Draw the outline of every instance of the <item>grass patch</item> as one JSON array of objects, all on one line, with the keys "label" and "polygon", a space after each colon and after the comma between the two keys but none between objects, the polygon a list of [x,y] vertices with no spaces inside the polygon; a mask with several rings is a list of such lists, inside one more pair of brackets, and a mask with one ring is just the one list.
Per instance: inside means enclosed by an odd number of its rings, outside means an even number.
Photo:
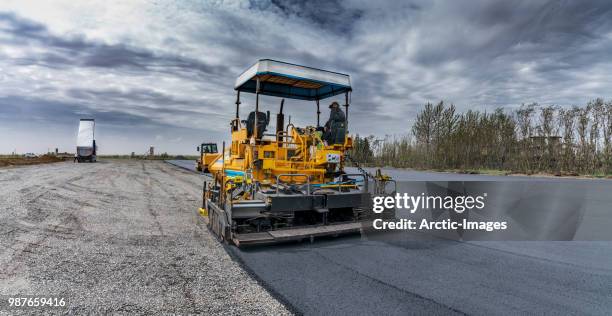
[{"label": "grass patch", "polygon": [[63,159],[54,156],[48,155],[44,155],[34,158],[27,158],[19,156],[3,155],[0,158],[0,167],[12,166],[23,165],[30,165],[47,163],[51,163],[63,161]]}]

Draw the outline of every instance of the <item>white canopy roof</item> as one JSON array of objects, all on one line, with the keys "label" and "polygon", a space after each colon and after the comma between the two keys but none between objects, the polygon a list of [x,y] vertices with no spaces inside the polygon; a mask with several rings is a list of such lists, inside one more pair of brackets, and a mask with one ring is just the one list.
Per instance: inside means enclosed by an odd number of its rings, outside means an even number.
[{"label": "white canopy roof", "polygon": [[314,100],[321,99],[346,92],[351,90],[350,77],[345,74],[288,63],[267,59],[262,59],[256,63],[240,75],[237,79],[235,85],[235,90],[255,93],[257,77],[260,81],[260,93],[267,95],[308,100]]}]

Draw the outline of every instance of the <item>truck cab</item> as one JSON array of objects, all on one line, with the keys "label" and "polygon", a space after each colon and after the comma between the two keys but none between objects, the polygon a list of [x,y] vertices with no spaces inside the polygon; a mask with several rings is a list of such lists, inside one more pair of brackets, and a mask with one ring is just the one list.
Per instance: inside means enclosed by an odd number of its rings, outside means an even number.
[{"label": "truck cab", "polygon": [[199,157],[197,161],[196,168],[197,171],[208,173],[209,172],[208,168],[209,164],[215,160],[219,155],[216,143],[203,143],[196,148],[199,153]]}]

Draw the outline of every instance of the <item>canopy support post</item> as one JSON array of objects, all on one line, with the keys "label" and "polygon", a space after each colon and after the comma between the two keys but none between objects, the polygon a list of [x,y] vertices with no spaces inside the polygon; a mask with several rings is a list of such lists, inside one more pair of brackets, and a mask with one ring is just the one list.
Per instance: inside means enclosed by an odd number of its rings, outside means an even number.
[{"label": "canopy support post", "polygon": [[255,114],[253,130],[253,134],[251,137],[250,144],[252,157],[250,162],[252,170],[257,170],[257,164],[255,163],[258,158],[258,153],[256,145],[258,134],[258,121],[259,105],[260,83],[260,79],[258,76],[256,79],[256,99]]},{"label": "canopy support post", "polygon": [[349,94],[348,90],[345,94],[345,105],[344,103],[345,109],[345,111],[346,127],[348,131],[348,124],[349,110],[348,112],[349,106]]},{"label": "canopy support post", "polygon": [[236,119],[239,119],[239,105],[241,104],[240,99],[240,92],[238,89],[237,93],[236,106]]},{"label": "canopy support post", "polygon": [[237,90],[236,103],[235,101],[236,107],[236,112],[235,119],[231,122],[231,126],[232,132],[238,131],[240,125],[239,114],[239,107],[241,103],[240,100],[240,92],[241,91]]},{"label": "canopy support post", "polygon": [[317,110],[317,127],[320,127],[320,104],[319,99],[316,100]]},{"label": "canopy support post", "polygon": [[260,79],[261,78],[257,77],[256,82],[256,100],[255,115],[253,133],[255,140],[258,138],[258,122],[259,104],[260,84]]}]

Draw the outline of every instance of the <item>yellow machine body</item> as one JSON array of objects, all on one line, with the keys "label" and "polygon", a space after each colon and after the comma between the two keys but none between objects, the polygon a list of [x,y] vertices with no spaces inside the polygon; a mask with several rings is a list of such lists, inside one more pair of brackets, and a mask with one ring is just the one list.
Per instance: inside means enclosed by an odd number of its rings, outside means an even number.
[{"label": "yellow machine body", "polygon": [[352,139],[347,135],[343,144],[327,145],[321,138],[320,133],[313,127],[307,127],[302,129],[289,125],[286,131],[277,133],[276,137],[264,137],[260,140],[251,139],[247,138],[247,130],[237,119],[232,122],[233,127],[231,145],[227,149],[223,158],[220,154],[208,167],[210,173],[217,178],[230,171],[231,174],[249,174],[252,180],[257,181],[264,185],[275,184],[279,179],[284,183],[305,183],[306,178],[297,176],[288,176],[288,174],[298,174],[308,176],[311,184],[321,184],[333,181],[333,173],[343,170],[345,152],[352,147]]},{"label": "yellow machine body", "polygon": [[208,166],[220,157],[221,155],[217,150],[217,145],[214,143],[204,143],[198,147],[199,157],[196,163],[196,170],[203,172],[209,172]]}]

